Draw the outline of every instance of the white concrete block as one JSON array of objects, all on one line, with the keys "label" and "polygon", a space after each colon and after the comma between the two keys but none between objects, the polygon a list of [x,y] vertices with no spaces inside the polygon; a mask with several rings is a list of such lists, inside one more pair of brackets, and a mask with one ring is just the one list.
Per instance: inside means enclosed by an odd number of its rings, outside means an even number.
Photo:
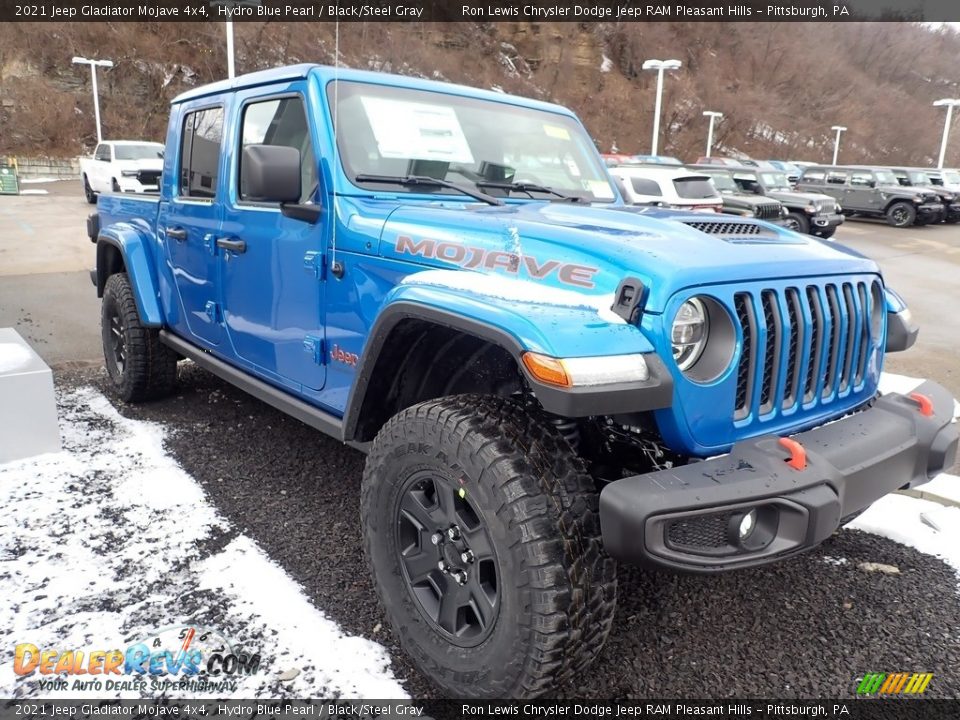
[{"label": "white concrete block", "polygon": [[13,328],[0,328],[0,464],[46,453],[57,452],[61,449],[57,412],[52,373],[47,365]]}]

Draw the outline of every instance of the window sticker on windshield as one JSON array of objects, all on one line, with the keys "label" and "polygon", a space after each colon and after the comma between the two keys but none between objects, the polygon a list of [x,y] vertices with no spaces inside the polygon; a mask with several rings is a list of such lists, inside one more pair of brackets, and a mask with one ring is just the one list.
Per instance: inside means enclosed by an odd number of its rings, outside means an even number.
[{"label": "window sticker on windshield", "polygon": [[564,160],[568,171],[573,177],[579,178],[581,174],[579,167],[575,161],[572,157],[567,156]]},{"label": "window sticker on windshield", "polygon": [[608,182],[600,180],[587,180],[585,183],[587,189],[598,199],[611,199],[615,198]]},{"label": "window sticker on windshield", "polygon": [[563,127],[546,124],[544,124],[543,127],[545,134],[556,139],[570,140],[569,132]]},{"label": "window sticker on windshield", "polygon": [[449,107],[381,98],[362,97],[361,100],[377,142],[380,155],[385,158],[404,158],[442,161],[472,164],[474,160],[459,122],[453,109]]}]

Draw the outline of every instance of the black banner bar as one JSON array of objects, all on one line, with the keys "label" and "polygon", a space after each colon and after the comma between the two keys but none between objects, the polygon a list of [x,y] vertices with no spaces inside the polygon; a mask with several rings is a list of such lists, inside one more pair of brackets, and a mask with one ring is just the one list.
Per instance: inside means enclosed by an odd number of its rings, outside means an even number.
[{"label": "black banner bar", "polygon": [[749,0],[685,0],[681,2],[639,2],[632,0],[367,0],[0,0],[0,22],[93,22],[97,21],[128,22],[160,21],[203,22],[231,20],[238,22],[282,21],[287,22],[456,22],[460,21],[639,22],[683,21],[688,22],[745,22],[960,21],[960,2],[955,0],[791,0],[776,2]]},{"label": "black banner bar", "polygon": [[666,699],[599,701],[555,700],[512,701],[424,700],[298,700],[294,699],[224,700],[180,700],[158,699],[129,700],[77,699],[0,700],[0,720],[154,720],[160,718],[179,720],[288,720],[346,718],[365,720],[376,718],[420,718],[424,720],[444,720],[478,718],[608,718],[614,720],[634,718],[664,718],[771,719],[824,718],[828,720],[951,720],[960,716],[960,700],[927,700],[889,697],[869,699],[779,700],[686,700]]}]

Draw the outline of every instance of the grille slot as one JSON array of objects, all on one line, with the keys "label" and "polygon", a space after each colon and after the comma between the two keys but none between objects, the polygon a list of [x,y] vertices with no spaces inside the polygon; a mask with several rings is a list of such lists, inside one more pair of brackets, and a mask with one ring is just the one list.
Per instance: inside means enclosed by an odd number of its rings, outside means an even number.
[{"label": "grille slot", "polygon": [[745,222],[701,221],[688,221],[685,224],[704,233],[714,235],[744,236],[750,235],[760,235],[762,230],[759,225]]},{"label": "grille slot", "polygon": [[874,301],[872,286],[862,282],[826,283],[822,285],[764,289],[756,296],[746,291],[734,294],[734,311],[742,339],[742,346],[736,373],[736,392],[733,413],[734,420],[742,420],[793,408],[802,402],[808,408],[814,403],[832,402],[835,397],[844,397],[861,386],[866,375],[872,338],[871,305]]},{"label": "grille slot", "polygon": [[741,354],[737,372],[737,388],[734,415],[735,419],[741,419],[749,415],[752,395],[752,382],[753,374],[752,370],[755,365],[756,345],[755,347],[756,327],[751,296],[746,293],[737,293],[735,297],[735,309],[737,317],[743,335]]},{"label": "grille slot", "polygon": [[768,203],[759,204],[755,209],[755,216],[759,219],[779,218],[780,214],[780,207],[778,204]]},{"label": "grille slot", "polygon": [[729,545],[727,533],[731,512],[724,512],[683,518],[673,521],[669,526],[667,537],[668,543],[674,546],[686,548],[713,549]]}]

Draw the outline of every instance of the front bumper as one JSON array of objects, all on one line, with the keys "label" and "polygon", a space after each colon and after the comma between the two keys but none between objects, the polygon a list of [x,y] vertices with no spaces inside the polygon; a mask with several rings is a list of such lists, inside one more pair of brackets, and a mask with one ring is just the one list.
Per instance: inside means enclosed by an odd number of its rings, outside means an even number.
[{"label": "front bumper", "polygon": [[[881,396],[869,409],[789,438],[805,451],[804,463],[775,436],[768,435],[735,444],[729,455],[611,482],[601,491],[600,516],[603,541],[608,554],[623,562],[651,564],[692,572],[715,572],[770,563],[812,548],[833,534],[844,517],[862,510],[891,491],[923,484],[955,462],[958,442],[952,394],[930,380],[915,390],[933,404],[928,408],[912,397],[896,394]],[[740,520],[752,510],[756,510],[754,530],[746,539],[739,539]]]},{"label": "front bumper", "polygon": [[917,206],[917,214],[926,218],[935,217],[942,217],[945,212],[945,208],[943,204],[937,203],[925,203]]},{"label": "front bumper", "polygon": [[821,229],[832,228],[841,225],[845,221],[845,217],[840,213],[833,213],[831,214],[824,214],[814,215],[810,217],[811,227]]},{"label": "front bumper", "polygon": [[960,219],[960,202],[955,202],[949,204],[946,208],[946,219],[951,222],[955,222]]}]

